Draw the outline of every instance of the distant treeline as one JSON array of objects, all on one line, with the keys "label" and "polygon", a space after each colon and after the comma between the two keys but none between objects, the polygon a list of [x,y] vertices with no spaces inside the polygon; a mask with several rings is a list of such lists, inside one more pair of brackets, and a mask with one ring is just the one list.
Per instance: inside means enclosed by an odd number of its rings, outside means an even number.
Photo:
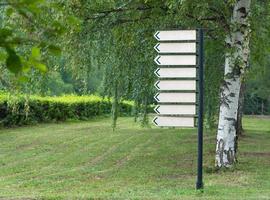
[{"label": "distant treeline", "polygon": [[270,100],[264,99],[257,96],[254,96],[250,94],[247,94],[245,98],[244,110],[244,114],[251,115],[270,115]]}]

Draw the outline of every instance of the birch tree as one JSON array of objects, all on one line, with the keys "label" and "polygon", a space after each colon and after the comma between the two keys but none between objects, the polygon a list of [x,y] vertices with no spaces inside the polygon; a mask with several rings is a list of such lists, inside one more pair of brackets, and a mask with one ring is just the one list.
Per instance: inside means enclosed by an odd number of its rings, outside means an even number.
[{"label": "birch tree", "polygon": [[221,100],[217,135],[216,154],[216,163],[215,161],[217,167],[229,167],[233,165],[236,161],[237,140],[236,133],[237,113],[238,109],[239,97],[241,85],[241,80],[245,74],[248,64],[249,55],[250,51],[249,49],[250,33],[251,33],[250,26],[250,0],[237,0],[234,5],[233,8],[230,26],[230,30],[225,40],[227,48],[227,51],[225,55],[225,60],[224,81],[221,90]]}]

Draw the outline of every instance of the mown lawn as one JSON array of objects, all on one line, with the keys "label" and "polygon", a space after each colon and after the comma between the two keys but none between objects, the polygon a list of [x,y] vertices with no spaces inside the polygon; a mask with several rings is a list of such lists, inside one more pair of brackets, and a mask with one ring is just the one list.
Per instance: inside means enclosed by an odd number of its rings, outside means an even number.
[{"label": "mown lawn", "polygon": [[110,119],[98,119],[87,122],[74,122],[55,124],[44,124],[26,127],[0,130],[0,199],[131,199],[237,199],[270,199],[270,119],[250,118],[245,118],[244,123],[246,134],[241,138],[239,146],[239,162],[236,167],[227,171],[217,172],[213,169],[215,146],[215,134],[207,132],[204,139],[205,144],[204,153],[204,180],[205,188],[203,193],[195,191],[196,171],[196,156],[197,144],[196,129],[178,129],[142,128],[133,122],[132,118],[120,118],[117,130],[112,133]]}]

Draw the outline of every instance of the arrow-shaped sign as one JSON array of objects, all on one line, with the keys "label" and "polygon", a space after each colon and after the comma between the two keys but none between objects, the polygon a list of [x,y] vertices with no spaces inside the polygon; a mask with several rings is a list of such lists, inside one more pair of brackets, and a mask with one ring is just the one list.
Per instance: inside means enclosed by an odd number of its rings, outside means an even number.
[{"label": "arrow-shaped sign", "polygon": [[195,103],[196,101],[196,93],[157,93],[154,97],[155,100],[160,103]]},{"label": "arrow-shaped sign", "polygon": [[161,116],[157,116],[153,119],[153,123],[157,126],[170,127],[194,127],[194,117],[179,117]]},{"label": "arrow-shaped sign", "polygon": [[160,40],[159,34],[161,33],[158,31],[154,34],[154,37],[158,40]]},{"label": "arrow-shaped sign", "polygon": [[160,80],[155,83],[155,87],[159,90],[196,90],[196,80]]},{"label": "arrow-shaped sign", "polygon": [[159,45],[160,47],[160,43],[157,43],[154,47],[154,49],[158,52],[160,52]]},{"label": "arrow-shaped sign", "polygon": [[154,61],[159,65],[196,65],[196,55],[160,55],[156,57]]},{"label": "arrow-shaped sign", "polygon": [[154,85],[156,88],[157,89],[159,90],[160,89],[159,85],[160,81],[157,81]]},{"label": "arrow-shaped sign", "polygon": [[157,56],[154,60],[159,66],[161,64],[159,60],[161,56]]},{"label": "arrow-shaped sign", "polygon": [[160,77],[159,70],[160,72],[160,68],[157,68],[154,73],[156,73],[154,74],[158,77]]},{"label": "arrow-shaped sign", "polygon": [[196,68],[157,68],[154,73],[155,73],[156,76],[160,78],[196,78]]},{"label": "arrow-shaped sign", "polygon": [[154,111],[158,114],[160,114],[159,110],[158,110],[160,106],[158,104],[154,109]]},{"label": "arrow-shaped sign", "polygon": [[158,53],[196,53],[196,43],[157,43],[154,48]]},{"label": "arrow-shaped sign", "polygon": [[195,115],[196,113],[196,106],[194,105],[157,105],[154,110],[157,114],[168,115]]},{"label": "arrow-shaped sign", "polygon": [[154,98],[157,102],[161,102],[160,101],[159,97],[160,93],[157,93],[154,97]]},{"label": "arrow-shaped sign", "polygon": [[196,30],[174,30],[170,31],[157,31],[154,35],[155,38],[159,41],[175,41],[196,40]]}]

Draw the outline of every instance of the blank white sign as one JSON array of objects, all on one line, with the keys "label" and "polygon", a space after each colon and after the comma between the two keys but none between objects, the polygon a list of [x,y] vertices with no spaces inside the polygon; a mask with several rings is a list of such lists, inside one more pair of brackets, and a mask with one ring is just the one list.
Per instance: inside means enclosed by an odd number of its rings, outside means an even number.
[{"label": "blank white sign", "polygon": [[155,72],[156,75],[161,78],[196,78],[196,68],[158,68]]},{"label": "blank white sign", "polygon": [[172,127],[194,127],[194,118],[192,117],[177,117],[157,116],[153,119],[153,123],[157,126]]},{"label": "blank white sign", "polygon": [[160,55],[155,58],[155,60],[156,64],[161,65],[196,65],[196,55]]},{"label": "blank white sign", "polygon": [[196,40],[196,30],[172,30],[170,31],[157,31],[154,35],[155,38],[159,41],[177,41],[192,40]]},{"label": "blank white sign", "polygon": [[161,81],[157,81],[155,85],[157,89],[162,90],[196,90],[196,81],[194,80],[159,80]]},{"label": "blank white sign", "polygon": [[159,43],[153,48],[159,53],[196,53],[196,43]]},{"label": "blank white sign", "polygon": [[196,94],[194,93],[157,93],[154,98],[157,102],[166,103],[164,102],[172,103],[170,102],[175,103],[179,102],[180,103],[195,103],[196,101]]},{"label": "blank white sign", "polygon": [[155,113],[166,115],[195,115],[196,113],[196,106],[194,105],[157,105],[154,110],[157,112]]}]

